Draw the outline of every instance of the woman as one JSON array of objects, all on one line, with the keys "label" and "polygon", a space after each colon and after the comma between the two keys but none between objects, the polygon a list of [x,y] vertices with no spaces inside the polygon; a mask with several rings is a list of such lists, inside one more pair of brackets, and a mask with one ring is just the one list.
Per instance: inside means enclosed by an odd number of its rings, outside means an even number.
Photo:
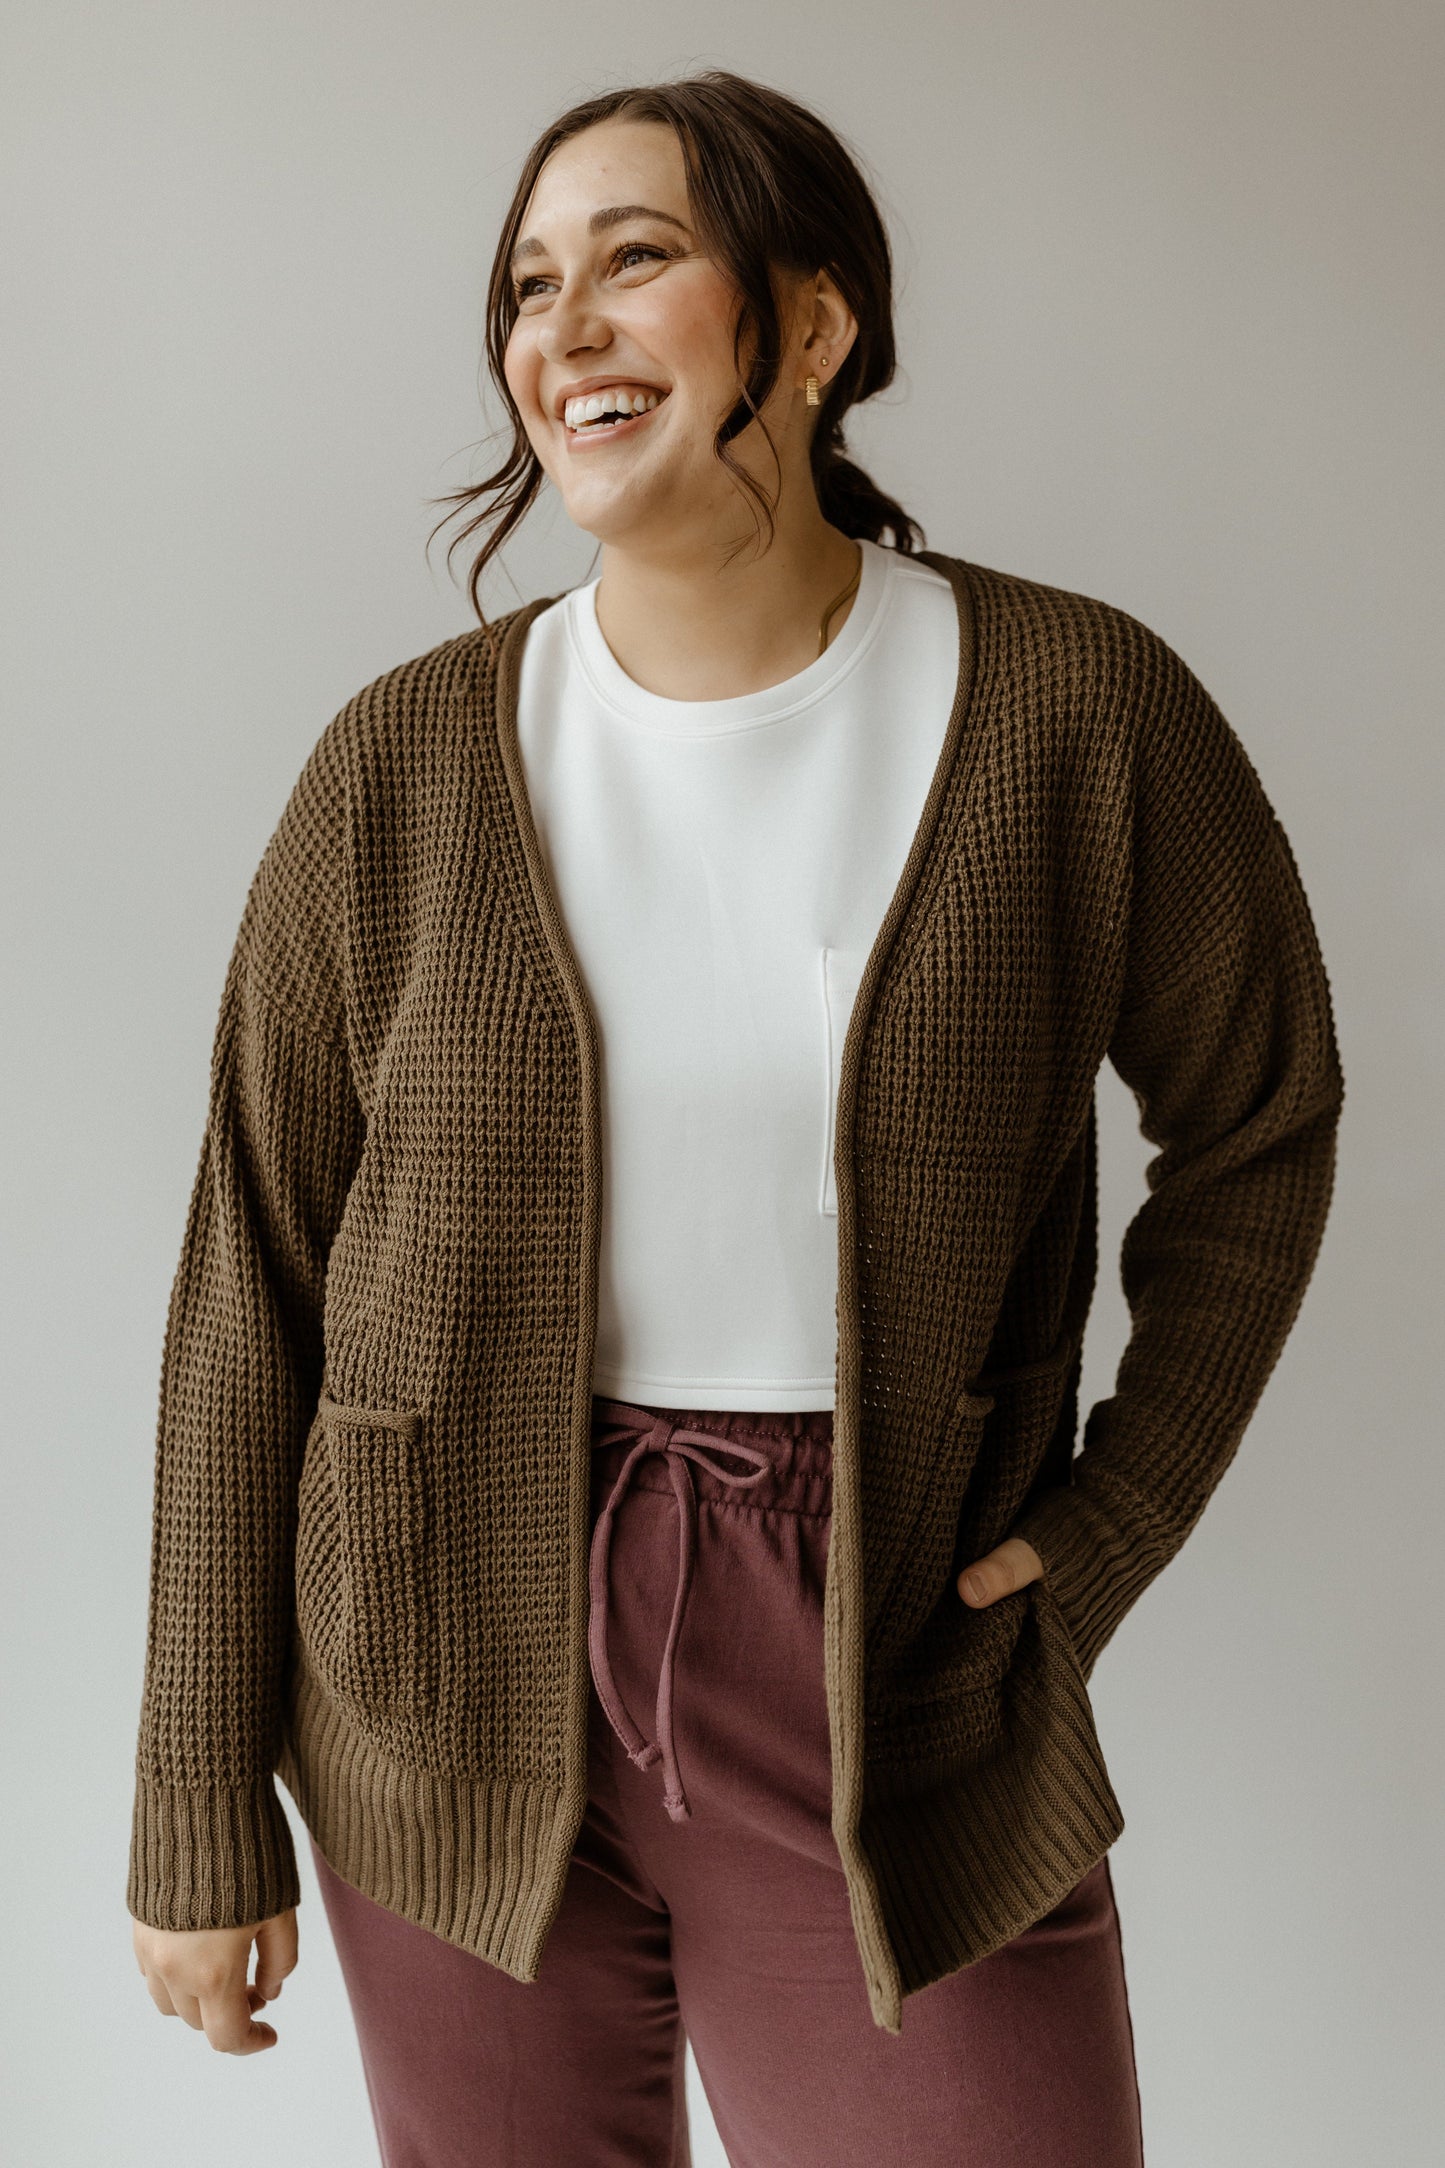
[{"label": "woman", "polygon": [[[889,248],[869,191],[834,134],[786,97],[722,72],[580,105],[534,147],[505,225],[491,292],[489,351],[519,428],[509,463],[461,501],[489,528],[471,590],[546,478],[603,552],[600,579],[446,642],[358,693],[317,742],[252,887],[221,1005],[208,1123],[163,1359],[151,1612],[128,1901],[150,1994],[230,2053],[274,2044],[259,2011],[294,1964],[299,1886],[277,1771],[309,1828],[387,2162],[686,2162],[685,2034],[734,2162],[1117,2163],[1141,2158],[1138,2097],[1108,1850],[1124,1825],[1094,1732],[1087,1679],[1122,1616],[1182,1544],[1233,1453],[1300,1304],[1326,1220],[1342,1091],[1327,982],[1290,849],[1240,741],[1160,637],[1111,605],[918,548],[917,525],[843,456],[843,414],[892,379]],[[1115,1387],[1075,1438],[1081,1338],[1094,1280],[1094,1079],[1106,1055],[1134,1090],[1157,1157],[1121,1261],[1134,1327]]]}]

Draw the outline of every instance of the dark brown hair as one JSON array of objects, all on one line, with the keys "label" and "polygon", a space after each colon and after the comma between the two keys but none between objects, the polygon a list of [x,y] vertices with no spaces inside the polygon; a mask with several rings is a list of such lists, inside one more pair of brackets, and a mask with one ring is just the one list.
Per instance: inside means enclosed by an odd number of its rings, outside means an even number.
[{"label": "dark brown hair", "polygon": [[735,283],[741,302],[733,349],[739,372],[748,342],[755,357],[741,399],[714,439],[715,454],[761,507],[771,537],[775,504],[728,451],[731,437],[758,414],[777,382],[782,332],[772,274],[829,272],[858,322],[858,332],[837,376],[823,391],[809,455],[823,517],[848,537],[880,540],[886,529],[900,553],[911,554],[926,540],[923,528],[846,456],[842,419],[849,407],[883,389],[895,375],[891,252],[882,217],[857,164],[837,134],[805,106],[771,88],[717,68],[671,82],[608,91],[572,107],[543,131],[526,158],[498,243],[488,289],[486,353],[491,375],[512,418],[514,440],[502,465],[480,482],[433,500],[451,506],[432,535],[465,507],[474,511],[448,548],[447,559],[478,529],[493,528],[471,565],[468,590],[481,623],[480,582],[486,566],[528,512],[545,478],[505,379],[504,355],[518,311],[510,274],[511,253],[540,169],[561,142],[611,118],[671,125],[683,150],[691,219],[708,254]]}]

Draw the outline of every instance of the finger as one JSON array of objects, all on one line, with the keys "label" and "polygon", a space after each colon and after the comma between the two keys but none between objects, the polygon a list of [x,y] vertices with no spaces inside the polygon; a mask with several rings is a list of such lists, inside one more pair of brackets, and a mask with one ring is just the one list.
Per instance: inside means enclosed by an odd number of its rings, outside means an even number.
[{"label": "finger", "polygon": [[1043,1574],[1042,1562],[1030,1544],[1021,1539],[1010,1538],[962,1572],[957,1584],[960,1595],[975,1608],[981,1608],[1024,1587]]},{"label": "finger", "polygon": [[251,2017],[247,1988],[243,1982],[202,1996],[200,2013],[202,2027],[212,2048],[219,2052],[243,2055],[273,2046],[277,2039],[274,2028]]},{"label": "finger", "polygon": [[157,1973],[146,1972],[145,1983],[152,2000],[161,2014],[171,2016],[178,2015],[174,2003],[162,1977]]},{"label": "finger", "polygon": [[294,1969],[297,1962],[298,1938],[296,1911],[294,1907],[261,1923],[256,1931],[255,1940],[257,1954],[255,1984],[267,2000],[280,1994],[285,1977]]},{"label": "finger", "polygon": [[976,1608],[985,1608],[1013,1590],[1013,1576],[1008,1564],[995,1551],[967,1568],[959,1578],[958,1587],[965,1600]]},{"label": "finger", "polygon": [[961,1575],[958,1583],[959,1591],[966,1601],[976,1607],[986,1607],[1002,1589],[996,1586],[989,1562],[985,1560],[976,1563]]}]

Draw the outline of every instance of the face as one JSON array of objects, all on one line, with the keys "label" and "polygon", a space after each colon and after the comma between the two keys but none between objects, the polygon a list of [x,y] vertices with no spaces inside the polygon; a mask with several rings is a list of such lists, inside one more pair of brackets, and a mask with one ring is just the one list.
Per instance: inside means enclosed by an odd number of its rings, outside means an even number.
[{"label": "face", "polygon": [[[519,229],[519,251],[511,271],[520,309],[504,356],[506,379],[535,452],[575,524],[600,540],[649,550],[753,531],[751,519],[711,448],[717,430],[736,405],[744,382],[731,358],[738,295],[704,251],[690,226],[682,151],[673,130],[664,124],[611,121],[587,130],[558,147],[540,173]],[[593,383],[660,395],[651,412],[581,433],[568,426],[563,400]],[[765,414],[780,455],[807,468],[807,449],[799,419],[801,367],[784,366]],[[755,421],[731,441],[730,451],[769,487],[778,486],[773,460]]]}]

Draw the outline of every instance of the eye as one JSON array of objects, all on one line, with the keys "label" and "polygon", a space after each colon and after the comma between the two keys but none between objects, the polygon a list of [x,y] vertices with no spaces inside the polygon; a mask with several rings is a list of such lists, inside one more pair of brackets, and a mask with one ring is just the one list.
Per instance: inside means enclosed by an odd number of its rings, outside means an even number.
[{"label": "eye", "polygon": [[[666,261],[672,252],[651,245],[638,242],[622,243],[613,253],[608,264],[609,270],[619,265],[624,257],[636,256]],[[514,296],[519,302],[527,298],[533,289],[547,282],[538,275],[531,275],[513,283]]]},{"label": "eye", "polygon": [[666,260],[668,252],[658,247],[647,244],[633,242],[624,244],[615,252],[612,262],[617,263],[625,256],[635,255],[656,260]]}]

